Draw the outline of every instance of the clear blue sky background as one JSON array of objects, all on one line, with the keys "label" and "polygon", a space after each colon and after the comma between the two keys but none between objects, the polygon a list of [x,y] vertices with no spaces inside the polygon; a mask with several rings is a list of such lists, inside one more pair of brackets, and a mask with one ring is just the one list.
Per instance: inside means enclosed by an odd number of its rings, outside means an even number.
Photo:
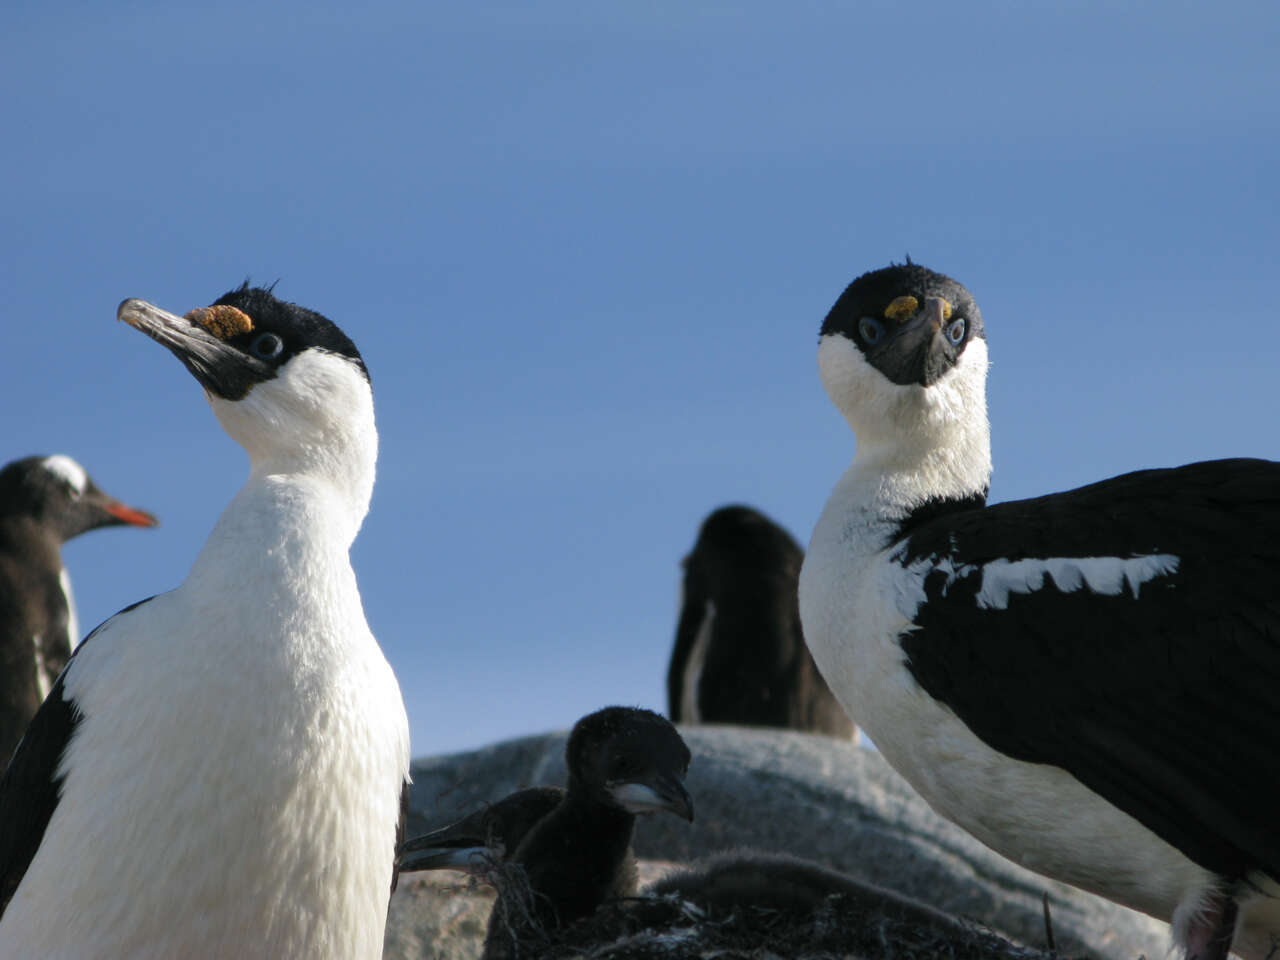
[{"label": "clear blue sky background", "polygon": [[664,707],[663,678],[675,624],[679,563],[706,512],[731,500],[757,505],[804,541],[855,443],[815,376],[816,332],[827,309],[852,276],[908,254],[967,283],[983,310],[990,342],[996,500],[1049,492],[1130,469],[1232,455],[1280,457],[1275,383],[1280,361],[1280,16],[1274,3],[601,3],[597,2],[89,4],[22,0],[6,7],[0,45],[3,458],[64,451],[82,461],[105,489],[161,516],[158,531],[95,531],[66,549],[85,630],[129,602],[176,585],[247,470],[245,457],[220,431],[191,376],[163,349],[113,320],[117,302],[134,295],[183,313],[250,277],[332,317],[358,342],[372,372],[383,444],[372,511],[352,553],[370,620],[401,680],[418,756],[561,726],[608,702]]}]

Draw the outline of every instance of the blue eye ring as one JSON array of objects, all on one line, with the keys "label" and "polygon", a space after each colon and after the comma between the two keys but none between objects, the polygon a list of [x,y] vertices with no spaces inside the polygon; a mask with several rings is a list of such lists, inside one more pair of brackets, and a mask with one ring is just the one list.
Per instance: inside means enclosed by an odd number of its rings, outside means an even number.
[{"label": "blue eye ring", "polygon": [[949,342],[954,346],[958,345],[964,340],[967,330],[967,325],[966,321],[962,316],[953,320],[946,328],[946,335]]},{"label": "blue eye ring", "polygon": [[249,346],[250,351],[255,356],[264,360],[271,360],[280,356],[284,350],[283,340],[276,334],[268,331],[264,331],[255,336]]},{"label": "blue eye ring", "polygon": [[869,346],[875,346],[884,336],[884,326],[878,319],[871,317],[862,317],[858,323],[858,331],[863,342]]}]

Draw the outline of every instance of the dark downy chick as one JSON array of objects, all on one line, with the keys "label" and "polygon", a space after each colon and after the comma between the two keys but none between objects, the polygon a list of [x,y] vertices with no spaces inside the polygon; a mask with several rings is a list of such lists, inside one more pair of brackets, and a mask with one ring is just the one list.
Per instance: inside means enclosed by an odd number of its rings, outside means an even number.
[{"label": "dark downy chick", "polygon": [[521,869],[501,883],[486,939],[485,958],[511,957],[598,908],[606,900],[635,892],[635,867],[630,848],[636,815],[665,811],[693,821],[693,802],[682,784],[692,755],[672,725],[658,714],[637,708],[610,707],[581,719],[571,732],[566,751],[569,779],[563,800],[527,833],[510,862]]}]

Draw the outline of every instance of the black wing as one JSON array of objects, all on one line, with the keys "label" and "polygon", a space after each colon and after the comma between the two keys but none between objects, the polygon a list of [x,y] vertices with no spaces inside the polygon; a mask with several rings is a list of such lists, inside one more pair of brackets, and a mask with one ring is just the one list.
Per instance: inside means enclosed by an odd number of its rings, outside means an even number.
[{"label": "black wing", "polygon": [[60,675],[48,696],[37,711],[18,746],[0,782],[0,914],[1,918],[37,851],[58,801],[62,780],[57,774],[58,764],[80,717],[73,703],[64,698],[63,679]]},{"label": "black wing", "polygon": [[[396,854],[393,866],[393,874],[391,884],[390,893],[393,894],[397,888],[400,871],[399,859],[399,851],[404,841],[405,837],[407,816],[409,808],[410,782],[407,778],[402,785],[402,789],[400,801],[400,812],[397,825],[396,838]],[[390,910],[390,902],[387,909]]]},{"label": "black wing", "polygon": [[532,827],[561,803],[566,791],[562,787],[543,786],[521,789],[491,804],[487,804],[454,822],[401,843],[398,848],[402,873],[436,868],[444,865],[456,869],[456,861],[447,858],[447,853],[477,847],[487,847],[503,860],[512,856]]},{"label": "black wing", "polygon": [[1280,501],[1280,463],[1234,459],[1130,474],[1065,493],[952,514],[919,526],[899,548],[903,561],[944,557],[959,569],[1004,558],[1177,556],[1178,569],[1112,595],[1082,588],[1065,593],[1048,577],[1036,591],[1009,594],[1005,609],[979,607],[980,571],[957,575],[935,569],[925,580],[926,598],[902,642],[912,674],[933,697],[946,703],[986,743],[1015,758],[1059,766],[1209,870],[1236,878],[1257,867],[1280,878],[1280,832],[1275,829],[1275,797],[1280,794]]},{"label": "black wing", "polygon": [[[60,798],[62,780],[57,769],[67,745],[81,717],[73,701],[66,698],[64,687],[65,667],[29,725],[0,781],[0,918],[20,884],[41,843],[46,829]],[[128,606],[91,631],[71,655],[68,666],[108,624],[153,598],[149,597]]]}]

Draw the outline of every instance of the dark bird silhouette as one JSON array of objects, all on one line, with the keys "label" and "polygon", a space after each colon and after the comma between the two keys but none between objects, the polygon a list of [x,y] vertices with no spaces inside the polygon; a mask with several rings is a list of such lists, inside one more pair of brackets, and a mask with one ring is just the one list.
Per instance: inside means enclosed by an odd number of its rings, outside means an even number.
[{"label": "dark bird silhouette", "polygon": [[788,533],[760,512],[745,506],[725,506],[711,513],[702,525],[693,550],[684,561],[683,600],[667,677],[668,713],[676,723],[726,723],[795,729],[849,737],[855,728],[820,673],[804,642],[797,603],[797,582],[804,554]]},{"label": "dark bird silhouette", "polygon": [[39,706],[47,695],[81,637],[69,581],[61,556],[61,544],[84,532],[110,525],[156,526],[155,516],[120,502],[104,493],[77,462],[64,455],[30,457],[8,463],[0,472],[0,763],[6,764]]}]

